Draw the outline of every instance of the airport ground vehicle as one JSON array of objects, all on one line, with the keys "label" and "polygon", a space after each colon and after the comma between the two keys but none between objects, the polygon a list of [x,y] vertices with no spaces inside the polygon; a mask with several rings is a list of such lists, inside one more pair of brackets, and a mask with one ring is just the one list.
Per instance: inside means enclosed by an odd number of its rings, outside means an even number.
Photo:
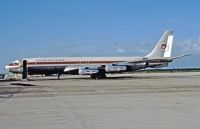
[{"label": "airport ground vehicle", "polygon": [[9,72],[7,73],[5,73],[4,80],[17,80],[17,78],[16,74]]},{"label": "airport ground vehicle", "polygon": [[6,74],[0,74],[0,79],[4,79],[5,75]]}]

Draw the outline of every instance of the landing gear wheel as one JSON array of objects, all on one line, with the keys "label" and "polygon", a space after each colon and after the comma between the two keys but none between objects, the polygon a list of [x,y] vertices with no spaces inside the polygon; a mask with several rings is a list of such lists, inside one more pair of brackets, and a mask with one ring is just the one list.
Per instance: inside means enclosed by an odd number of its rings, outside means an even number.
[{"label": "landing gear wheel", "polygon": [[100,79],[105,79],[106,77],[106,75],[105,74],[101,74],[100,77]]},{"label": "landing gear wheel", "polygon": [[91,74],[91,76],[89,76],[93,79],[96,79],[96,74]]},{"label": "landing gear wheel", "polygon": [[93,79],[105,79],[106,77],[106,75],[104,74],[92,74],[90,77]]}]

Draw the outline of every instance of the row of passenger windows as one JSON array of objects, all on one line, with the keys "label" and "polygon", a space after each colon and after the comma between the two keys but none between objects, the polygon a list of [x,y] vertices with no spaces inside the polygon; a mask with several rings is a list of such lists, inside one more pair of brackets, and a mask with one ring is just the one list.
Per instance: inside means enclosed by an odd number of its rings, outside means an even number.
[{"label": "row of passenger windows", "polygon": [[110,61],[90,61],[92,62],[88,61],[79,61],[77,62],[28,62],[29,65],[40,64],[86,64],[91,63],[89,64],[102,63],[113,63]]}]

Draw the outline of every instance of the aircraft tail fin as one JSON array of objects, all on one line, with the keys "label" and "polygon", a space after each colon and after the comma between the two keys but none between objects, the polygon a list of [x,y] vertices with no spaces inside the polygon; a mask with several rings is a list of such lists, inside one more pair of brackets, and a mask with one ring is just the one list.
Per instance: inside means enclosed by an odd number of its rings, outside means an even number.
[{"label": "aircraft tail fin", "polygon": [[173,42],[173,38],[174,34],[173,36],[173,31],[165,31],[163,35],[158,42],[154,49],[147,55],[145,56],[149,58],[162,57],[171,57],[172,46]]}]

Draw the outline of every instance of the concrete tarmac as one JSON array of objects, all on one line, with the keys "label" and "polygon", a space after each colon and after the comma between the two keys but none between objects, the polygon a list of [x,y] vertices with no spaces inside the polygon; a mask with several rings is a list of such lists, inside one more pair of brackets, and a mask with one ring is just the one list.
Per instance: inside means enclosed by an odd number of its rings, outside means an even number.
[{"label": "concrete tarmac", "polygon": [[93,80],[88,78],[88,76],[62,76],[60,80],[56,80],[56,77],[40,78],[36,77],[29,81],[0,82],[0,129],[200,129],[200,73],[196,72],[189,72],[187,73],[145,73],[108,75],[110,78],[103,80]]}]

